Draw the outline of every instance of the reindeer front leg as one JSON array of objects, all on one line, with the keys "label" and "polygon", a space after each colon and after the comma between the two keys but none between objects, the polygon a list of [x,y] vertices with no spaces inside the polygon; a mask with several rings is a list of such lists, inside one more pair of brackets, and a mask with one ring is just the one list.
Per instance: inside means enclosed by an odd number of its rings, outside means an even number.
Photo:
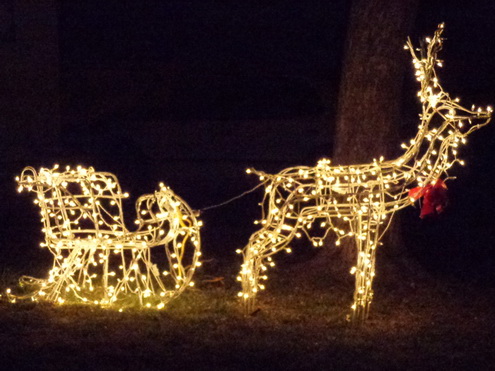
[{"label": "reindeer front leg", "polygon": [[354,230],[357,252],[357,265],[351,269],[351,273],[355,275],[355,285],[354,300],[352,306],[351,321],[360,323],[367,319],[370,307],[373,297],[372,285],[375,274],[375,265],[376,249],[379,243],[379,226],[380,222],[379,218],[373,218],[368,215],[358,215],[352,225]]}]

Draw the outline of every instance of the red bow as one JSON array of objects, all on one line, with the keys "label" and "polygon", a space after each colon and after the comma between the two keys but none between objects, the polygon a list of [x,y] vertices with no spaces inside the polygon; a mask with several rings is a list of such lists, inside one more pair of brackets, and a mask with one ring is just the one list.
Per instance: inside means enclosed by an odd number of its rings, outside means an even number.
[{"label": "red bow", "polygon": [[423,204],[421,209],[420,218],[423,218],[427,216],[434,216],[439,214],[444,211],[447,204],[447,186],[440,178],[434,182],[423,187],[415,187],[409,191],[409,196],[411,200],[415,201],[423,197]]}]

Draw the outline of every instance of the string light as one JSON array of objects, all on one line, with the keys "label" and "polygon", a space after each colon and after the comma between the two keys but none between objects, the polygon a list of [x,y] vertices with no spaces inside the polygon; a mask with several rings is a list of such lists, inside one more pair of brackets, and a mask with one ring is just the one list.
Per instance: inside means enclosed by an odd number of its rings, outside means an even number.
[{"label": "string light", "polygon": [[137,230],[132,232],[125,227],[122,201],[130,195],[122,192],[116,176],[110,173],[96,171],[91,167],[60,170],[57,164],[53,169],[41,168],[38,173],[33,167],[26,167],[17,179],[19,192],[25,189],[35,192],[37,199],[33,202],[40,207],[45,240],[40,246],[48,249],[55,259],[46,279],[23,276],[19,282],[30,291],[26,296],[16,296],[8,290],[7,295],[12,302],[20,298],[36,301],[42,300],[60,304],[79,303],[118,307],[121,311],[125,306],[138,305],[147,308],[163,309],[169,301],[194,284],[192,278],[195,270],[200,264],[200,222],[186,203],[168,187],[161,183],[156,193],[141,196],[136,202]]},{"label": "string light", "polygon": [[244,257],[238,279],[242,284],[242,289],[237,295],[242,298],[247,313],[253,312],[257,293],[264,289],[268,268],[274,266],[273,256],[283,250],[290,252],[289,245],[293,238],[306,235],[315,247],[323,246],[323,242],[331,231],[336,237],[336,246],[345,238],[353,238],[357,248],[357,261],[350,271],[355,277],[354,299],[351,308],[351,321],[360,322],[367,318],[373,295],[372,285],[375,275],[376,250],[396,211],[411,205],[415,201],[407,195],[411,187],[433,184],[442,177],[448,177],[448,171],[456,162],[463,162],[457,158],[458,147],[466,143],[467,136],[489,122],[492,110],[473,107],[469,109],[460,106],[457,99],[453,99],[441,88],[435,69],[443,64],[436,56],[442,47],[443,24],[440,24],[433,37],[427,39],[420,57],[409,39],[405,47],[411,53],[416,78],[420,84],[418,96],[422,106],[418,133],[410,142],[400,145],[406,152],[396,159],[385,161],[383,157],[374,160],[370,163],[346,166],[332,166],[329,159],[321,159],[315,167],[299,166],[286,169],[274,175],[248,168],[247,173],[257,175],[265,187],[261,220],[254,223],[262,227],[251,236],[246,247],[238,252]]}]

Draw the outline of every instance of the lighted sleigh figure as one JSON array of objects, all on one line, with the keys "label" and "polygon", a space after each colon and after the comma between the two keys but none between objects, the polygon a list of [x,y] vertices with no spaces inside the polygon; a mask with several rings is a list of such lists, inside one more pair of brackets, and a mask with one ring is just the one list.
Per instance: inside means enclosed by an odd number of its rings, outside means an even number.
[{"label": "lighted sleigh figure", "polygon": [[[267,279],[267,269],[274,264],[272,256],[285,249],[290,252],[289,244],[294,237],[307,236],[315,246],[322,246],[327,235],[333,230],[338,246],[343,238],[351,238],[355,240],[357,251],[357,263],[350,271],[355,277],[355,288],[351,314],[352,321],[361,321],[367,318],[373,295],[372,285],[375,274],[375,257],[381,238],[389,226],[395,212],[413,204],[415,200],[424,197],[423,214],[442,212],[446,187],[441,178],[448,178],[448,171],[457,161],[458,146],[465,144],[468,135],[489,122],[492,111],[490,107],[486,109],[464,108],[458,104],[459,100],[452,98],[440,87],[434,67],[442,65],[436,56],[442,45],[443,23],[431,39],[427,37],[425,47],[419,57],[409,40],[405,48],[411,52],[417,78],[421,86],[418,95],[422,105],[418,134],[407,144],[401,144],[406,152],[397,159],[386,161],[381,158],[370,163],[346,166],[332,166],[329,160],[323,159],[314,167],[301,166],[286,169],[274,175],[250,169],[246,172],[256,174],[264,184],[266,191],[262,205],[262,219],[255,224],[261,224],[261,228],[251,236],[246,247],[242,250],[243,262],[238,278],[242,283],[242,290],[239,294],[243,301],[247,312],[253,311],[257,294],[265,288],[263,281]],[[315,237],[313,231],[317,229],[322,233]]]},{"label": "lighted sleigh figure", "polygon": [[[159,190],[154,193],[141,196],[136,202],[137,230],[131,233],[124,224],[122,200],[129,195],[122,192],[117,179],[113,174],[95,171],[93,167],[59,170],[57,164],[53,169],[41,168],[38,172],[31,167],[26,167],[17,179],[20,193],[24,188],[37,194],[35,202],[40,208],[45,242],[40,244],[53,254],[54,262],[46,280],[22,276],[20,284],[28,289],[26,297],[36,301],[41,300],[58,303],[88,303],[122,308],[131,304],[162,309],[166,303],[178,295],[186,288],[193,285],[192,277],[196,267],[200,265],[200,224],[190,207],[169,188],[161,184]],[[16,296],[10,295],[11,300],[16,300]]]}]

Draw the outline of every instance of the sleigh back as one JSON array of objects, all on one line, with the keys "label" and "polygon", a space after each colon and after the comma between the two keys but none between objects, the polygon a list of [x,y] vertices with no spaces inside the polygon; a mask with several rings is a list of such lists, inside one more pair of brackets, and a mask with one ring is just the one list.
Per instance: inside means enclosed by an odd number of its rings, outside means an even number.
[{"label": "sleigh back", "polygon": [[53,169],[41,168],[38,174],[33,167],[26,167],[18,180],[20,192],[25,188],[38,194],[36,202],[40,207],[44,233],[47,246],[54,248],[68,248],[68,241],[91,240],[99,245],[108,240],[117,239],[127,233],[124,223],[122,207],[122,199],[127,196],[123,194],[117,179],[113,174],[95,171],[92,167],[86,169],[79,167],[75,169],[66,168],[66,171],[58,171],[57,166]]}]

